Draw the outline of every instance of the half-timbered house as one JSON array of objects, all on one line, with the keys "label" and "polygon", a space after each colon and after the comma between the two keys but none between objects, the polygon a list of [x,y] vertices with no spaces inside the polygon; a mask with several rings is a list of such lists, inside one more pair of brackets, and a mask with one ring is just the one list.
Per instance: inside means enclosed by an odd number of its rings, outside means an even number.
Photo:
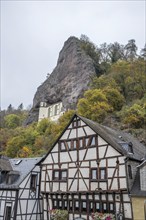
[{"label": "half-timbered house", "polygon": [[34,165],[39,162],[40,158],[32,158],[10,159],[1,157],[0,160],[0,220],[38,220],[42,219],[42,199],[40,196],[40,192],[39,188],[40,182],[40,170],[39,166]]},{"label": "half-timbered house", "polygon": [[77,217],[82,217],[88,220],[90,220],[92,212],[114,213],[115,215],[120,216],[120,219],[133,219],[133,214],[130,193],[136,174],[136,166],[140,163],[145,151],[145,147],[129,135],[100,125],[86,118],[74,115],[69,124],[47,154],[41,161],[41,193],[43,197],[43,219],[48,220],[50,219],[50,210],[55,209],[67,209],[69,212],[69,220],[73,220]]}]

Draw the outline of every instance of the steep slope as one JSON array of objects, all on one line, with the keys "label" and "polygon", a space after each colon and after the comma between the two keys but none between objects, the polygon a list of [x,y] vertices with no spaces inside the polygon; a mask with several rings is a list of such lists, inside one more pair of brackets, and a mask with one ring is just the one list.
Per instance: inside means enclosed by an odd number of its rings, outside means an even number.
[{"label": "steep slope", "polygon": [[84,92],[89,86],[89,84],[93,76],[95,76],[95,70],[94,66],[93,61],[89,56],[85,54],[84,50],[81,49],[81,45],[80,40],[75,37],[70,37],[64,44],[62,49],[59,54],[57,65],[49,77],[41,86],[39,86],[33,100],[33,107],[30,112],[29,118],[27,120],[26,124],[30,123],[37,120],[38,114],[38,110],[40,102],[44,101],[50,104],[60,101],[62,101],[65,109],[70,109],[68,108],[74,109],[77,103],[78,98],[81,97]]}]

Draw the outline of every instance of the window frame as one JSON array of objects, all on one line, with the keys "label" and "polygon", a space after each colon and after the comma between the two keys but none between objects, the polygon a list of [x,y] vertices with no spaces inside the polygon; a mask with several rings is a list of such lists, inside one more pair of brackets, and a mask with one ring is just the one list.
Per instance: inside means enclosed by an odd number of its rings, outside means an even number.
[{"label": "window frame", "polygon": [[[54,168],[52,175],[52,180],[58,182],[58,181],[61,182],[66,182],[68,177],[68,173],[67,169],[61,169],[63,170],[55,169]],[[64,178],[62,175],[64,171],[66,174],[66,175]],[[58,178],[55,178],[55,173],[58,173]]]},{"label": "window frame", "polygon": [[[94,167],[90,169],[90,181],[93,181],[91,182],[96,181],[107,181],[107,175],[106,168],[104,167],[98,167],[100,168],[96,167],[98,168]],[[93,174],[91,173],[94,171],[96,171],[96,178],[93,178]],[[100,178],[103,177],[101,175],[101,171],[104,170],[104,178]]]},{"label": "window frame", "polygon": [[[11,220],[11,213],[12,213],[12,203],[11,202],[6,202],[6,205],[5,206],[4,220]],[[9,208],[10,208],[10,209]],[[8,210],[9,209],[9,210]]]},{"label": "window frame", "polygon": [[37,185],[37,174],[35,174],[31,173],[30,185],[30,189],[33,191],[36,191]]}]

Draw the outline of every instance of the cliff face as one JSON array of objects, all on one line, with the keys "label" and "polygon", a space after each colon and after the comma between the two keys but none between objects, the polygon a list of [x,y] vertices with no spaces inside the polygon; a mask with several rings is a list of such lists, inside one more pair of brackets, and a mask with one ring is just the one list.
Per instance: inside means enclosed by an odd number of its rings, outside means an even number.
[{"label": "cliff face", "polygon": [[31,111],[30,110],[30,115],[27,121],[27,124],[32,121],[37,120],[38,109],[40,102],[44,101],[50,104],[60,101],[62,101],[65,109],[75,109],[77,102],[78,98],[79,98],[83,95],[84,91],[88,88],[92,78],[95,74],[95,70],[92,59],[84,53],[80,46],[80,40],[74,37],[70,37],[64,44],[62,49],[59,54],[57,65],[51,74],[41,86],[39,86],[33,100],[33,107]]}]

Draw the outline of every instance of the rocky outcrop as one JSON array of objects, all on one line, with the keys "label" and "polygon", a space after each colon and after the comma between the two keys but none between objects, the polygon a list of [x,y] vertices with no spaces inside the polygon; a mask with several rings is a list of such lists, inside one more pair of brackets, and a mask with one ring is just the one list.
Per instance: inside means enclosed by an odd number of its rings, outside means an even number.
[{"label": "rocky outcrop", "polygon": [[26,124],[31,123],[32,119],[37,118],[38,110],[40,102],[44,101],[50,104],[60,101],[62,101],[65,109],[75,109],[77,104],[78,98],[82,97],[84,91],[88,89],[92,78],[95,74],[95,70],[94,66],[93,61],[82,49],[80,40],[75,37],[70,37],[64,44],[62,49],[59,54],[57,65],[51,74],[41,86],[39,86],[33,100],[33,106]]}]

